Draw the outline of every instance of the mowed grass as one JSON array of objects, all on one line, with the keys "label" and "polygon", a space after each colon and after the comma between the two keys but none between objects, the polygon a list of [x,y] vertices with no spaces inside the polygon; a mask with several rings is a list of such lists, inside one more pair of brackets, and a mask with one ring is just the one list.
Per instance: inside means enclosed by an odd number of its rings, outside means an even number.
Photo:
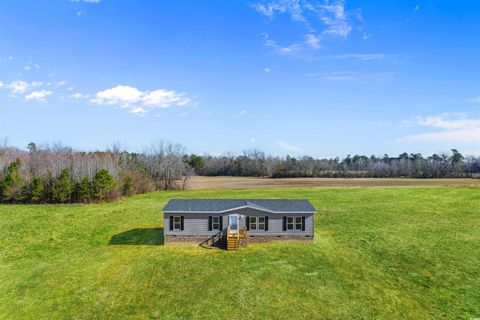
[{"label": "mowed grass", "polygon": [[[480,188],[438,188],[306,189],[234,190],[159,192],[124,199],[113,203],[93,205],[0,206],[0,318],[9,319],[63,318],[67,319],[172,318],[226,319],[239,318],[309,319],[322,318],[480,318]],[[256,244],[235,252],[203,249],[192,245],[162,245],[163,225],[161,209],[169,198],[205,198],[303,198],[311,200],[317,210],[315,241],[310,244]]]}]

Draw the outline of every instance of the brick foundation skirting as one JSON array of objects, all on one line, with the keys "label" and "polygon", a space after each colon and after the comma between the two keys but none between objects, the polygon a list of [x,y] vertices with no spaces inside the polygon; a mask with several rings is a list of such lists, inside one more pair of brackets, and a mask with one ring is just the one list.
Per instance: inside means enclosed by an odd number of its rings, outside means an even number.
[{"label": "brick foundation skirting", "polygon": [[250,236],[248,238],[248,242],[251,243],[259,243],[272,242],[293,241],[299,241],[303,242],[307,241],[313,241],[313,236],[252,236],[254,237]]},{"label": "brick foundation skirting", "polygon": [[[293,241],[302,241],[300,242],[309,241],[313,241],[313,236],[248,236],[248,243],[261,243],[270,242]],[[172,243],[186,243],[199,244],[211,237],[209,236],[183,235],[165,235],[165,244]]]},{"label": "brick foundation skirting", "polygon": [[166,235],[164,236],[165,244],[172,243],[186,243],[199,244],[210,238],[212,236],[205,236],[185,235]]}]

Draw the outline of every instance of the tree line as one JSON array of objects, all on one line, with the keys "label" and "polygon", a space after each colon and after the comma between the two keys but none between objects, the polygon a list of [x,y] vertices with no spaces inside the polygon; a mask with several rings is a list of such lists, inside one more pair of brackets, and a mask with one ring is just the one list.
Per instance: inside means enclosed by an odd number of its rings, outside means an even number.
[{"label": "tree line", "polygon": [[86,152],[74,150],[59,144],[39,146],[31,142],[25,150],[13,147],[4,142],[0,147],[0,203],[83,203],[108,201],[125,196],[159,190],[182,188],[194,170],[184,160],[185,151],[183,147],[177,144],[159,142],[151,146],[141,153],[135,153],[122,151],[115,145],[105,151]]},{"label": "tree line", "polygon": [[322,159],[304,156],[298,158],[289,156],[283,157],[269,156],[258,150],[245,151],[242,155],[234,155],[228,154],[220,156],[205,156],[193,155],[187,156],[187,161],[196,174],[210,176],[243,176],[281,178],[306,177],[313,177],[336,178],[340,177],[351,178],[444,178],[462,177],[469,178],[480,178],[480,157],[469,156],[465,158],[457,149],[452,149],[450,154],[435,154],[425,157],[418,153],[403,153],[398,156],[390,156],[386,154],[382,157],[358,155],[349,155],[342,159],[338,158]]},{"label": "tree line", "polygon": [[140,153],[122,151],[116,144],[104,151],[87,152],[74,150],[59,144],[38,146],[34,143],[30,143],[25,150],[13,147],[4,142],[0,147],[0,203],[83,203],[109,201],[124,196],[159,190],[184,188],[189,177],[193,175],[263,177],[275,178],[314,177],[334,178],[339,177],[414,178],[448,178],[457,177],[480,178],[480,157],[465,157],[454,148],[449,154],[435,154],[425,157],[417,153],[404,153],[394,157],[386,155],[382,157],[357,155],[340,158],[321,159],[305,156],[296,158],[291,156],[281,157],[268,155],[258,150],[249,150],[240,155],[226,154],[217,156],[188,154],[181,145],[161,142],[152,145]]}]

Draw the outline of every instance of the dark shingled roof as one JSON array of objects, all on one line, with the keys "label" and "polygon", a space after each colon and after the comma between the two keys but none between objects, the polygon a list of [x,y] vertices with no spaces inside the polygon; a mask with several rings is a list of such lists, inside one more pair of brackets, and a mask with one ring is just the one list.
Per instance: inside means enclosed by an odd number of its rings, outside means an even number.
[{"label": "dark shingled roof", "polygon": [[308,200],[283,200],[249,199],[171,199],[163,209],[164,212],[208,212],[217,213],[232,210],[237,208],[246,207],[275,213],[296,212],[315,212],[314,208]]}]

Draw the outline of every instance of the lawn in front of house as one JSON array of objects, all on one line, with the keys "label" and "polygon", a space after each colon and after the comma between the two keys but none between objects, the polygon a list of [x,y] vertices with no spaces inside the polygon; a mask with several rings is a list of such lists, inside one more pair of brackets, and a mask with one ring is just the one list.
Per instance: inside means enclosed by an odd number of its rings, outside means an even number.
[{"label": "lawn in front of house", "polygon": [[[114,203],[86,205],[0,205],[0,319],[45,318],[241,318],[409,318],[467,318],[480,316],[480,190],[476,188],[439,187],[435,188],[310,189],[272,189],[157,192],[123,199]],[[205,249],[190,245],[163,246],[163,222],[161,209],[170,198],[282,198],[310,200],[318,211],[315,218],[315,240],[312,244],[292,243],[255,244],[234,252]]]}]

